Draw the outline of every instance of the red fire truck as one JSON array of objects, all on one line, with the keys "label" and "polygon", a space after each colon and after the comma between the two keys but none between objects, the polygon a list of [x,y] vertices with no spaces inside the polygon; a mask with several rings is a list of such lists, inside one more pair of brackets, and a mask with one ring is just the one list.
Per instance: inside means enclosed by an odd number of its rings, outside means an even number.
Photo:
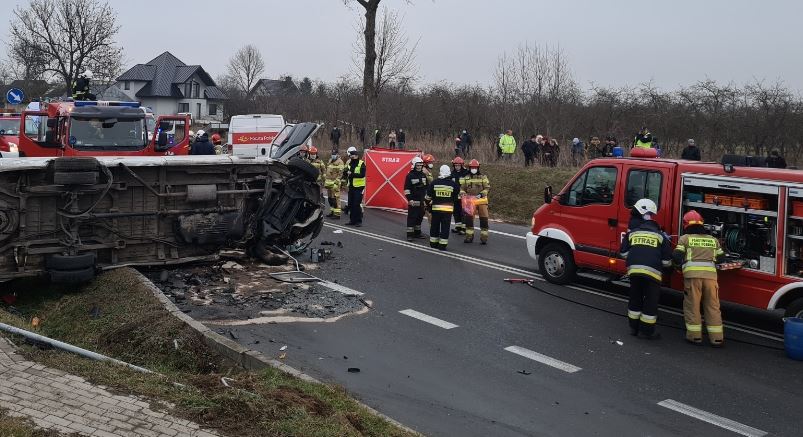
[{"label": "red fire truck", "polygon": [[[694,209],[703,215],[708,230],[720,240],[729,258],[723,267],[741,267],[719,272],[721,300],[770,310],[783,309],[787,316],[803,317],[803,171],[749,167],[749,160],[728,159],[722,164],[663,159],[609,158],[590,161],[556,196],[548,186],[544,191],[545,203],[533,213],[532,228],[526,237],[529,255],[538,261],[540,271],[549,282],[560,284],[570,283],[578,276],[601,280],[616,280],[626,273],[625,260],[618,255],[621,239],[628,226],[632,205],[641,198],[651,198],[659,207],[657,221],[675,244],[682,230],[681,219],[685,212]],[[679,291],[683,289],[682,275],[676,272],[665,276],[665,286]]]},{"label": "red fire truck", "polygon": [[19,126],[20,133],[18,145],[20,156],[29,157],[73,156],[146,156],[187,155],[189,150],[189,138],[190,118],[184,115],[158,116],[153,124],[153,115],[140,106],[139,102],[85,101],[60,101],[45,104],[37,111],[23,111]]},{"label": "red fire truck", "polygon": [[18,155],[19,132],[20,126],[20,113],[0,113],[0,157],[17,157]]}]

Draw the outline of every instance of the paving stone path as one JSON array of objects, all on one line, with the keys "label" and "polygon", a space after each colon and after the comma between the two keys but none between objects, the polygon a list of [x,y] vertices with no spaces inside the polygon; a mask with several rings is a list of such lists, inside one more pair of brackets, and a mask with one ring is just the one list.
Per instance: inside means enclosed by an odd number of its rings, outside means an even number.
[{"label": "paving stone path", "polygon": [[51,429],[63,433],[102,437],[131,436],[213,437],[218,434],[203,430],[195,423],[152,410],[147,402],[140,397],[115,395],[100,387],[91,384],[82,378],[27,360],[15,352],[14,345],[0,335],[0,408],[5,409],[10,416],[29,418],[38,428]]}]

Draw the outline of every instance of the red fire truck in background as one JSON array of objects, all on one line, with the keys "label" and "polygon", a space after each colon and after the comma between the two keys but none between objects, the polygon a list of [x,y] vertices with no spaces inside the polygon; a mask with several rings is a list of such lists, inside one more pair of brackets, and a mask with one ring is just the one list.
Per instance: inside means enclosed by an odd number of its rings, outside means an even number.
[{"label": "red fire truck in background", "polygon": [[17,157],[18,155],[19,134],[20,124],[20,113],[0,113],[0,157]]},{"label": "red fire truck in background", "polygon": [[[554,197],[549,186],[545,191],[545,203],[533,214],[531,231],[526,234],[528,253],[538,261],[540,271],[548,281],[565,285],[578,276],[606,280],[616,280],[626,273],[625,261],[618,254],[622,236],[628,226],[632,206],[641,198],[651,198],[659,206],[657,221],[675,244],[682,231],[682,216],[692,208],[704,216],[706,228],[721,241],[729,259],[721,268],[737,266],[741,268],[719,271],[721,300],[770,310],[783,309],[787,316],[803,317],[803,172],[744,166],[749,163],[707,163],[667,159],[605,158],[591,161]],[[679,291],[683,290],[682,274],[665,275],[665,286]]]},{"label": "red fire truck in background", "polygon": [[139,102],[83,101],[60,101],[43,104],[40,110],[26,110],[21,115],[18,126],[20,132],[18,146],[20,156],[27,157],[72,156],[147,156],[186,155],[189,151],[189,141],[190,117],[183,115],[157,116],[153,124],[153,115],[140,106]]}]

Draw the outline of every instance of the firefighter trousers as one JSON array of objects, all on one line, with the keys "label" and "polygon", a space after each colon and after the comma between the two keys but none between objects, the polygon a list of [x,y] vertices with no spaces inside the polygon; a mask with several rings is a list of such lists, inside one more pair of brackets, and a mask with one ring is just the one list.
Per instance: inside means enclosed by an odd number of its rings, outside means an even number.
[{"label": "firefighter trousers", "polygon": [[454,231],[461,234],[465,234],[465,225],[463,222],[463,218],[462,205],[460,199],[454,203],[454,209],[452,214],[454,219],[455,227]]},{"label": "firefighter trousers", "polygon": [[330,207],[330,211],[333,218],[340,218],[341,214],[340,203],[340,188],[339,184],[327,188],[328,203]]},{"label": "firefighter trousers", "polygon": [[[480,239],[484,244],[488,239],[488,234],[489,212],[487,204],[478,204],[475,209],[475,214],[479,216],[480,226]],[[463,214],[464,223],[466,227],[465,233],[465,242],[469,243],[474,241],[474,215]]]},{"label": "firefighter trousers", "polygon": [[420,201],[414,206],[408,206],[407,217],[407,226],[406,230],[408,239],[409,238],[417,237],[421,235],[421,226],[425,212],[424,207],[424,201]]},{"label": "firefighter trousers", "polygon": [[700,307],[702,302],[706,328],[710,342],[715,345],[722,344],[724,337],[724,333],[718,293],[718,283],[716,279],[690,278],[684,280],[684,300],[683,304],[686,329],[686,338],[691,342],[702,342],[702,324]]},{"label": "firefighter trousers", "polygon": [[430,246],[444,251],[447,247],[450,229],[451,215],[449,212],[437,211],[432,211],[431,215],[432,219],[430,223]]},{"label": "firefighter trousers", "polygon": [[654,334],[657,320],[657,313],[660,295],[660,284],[654,280],[644,276],[635,274],[630,276],[630,290],[628,308],[628,317],[631,330],[650,336]]}]

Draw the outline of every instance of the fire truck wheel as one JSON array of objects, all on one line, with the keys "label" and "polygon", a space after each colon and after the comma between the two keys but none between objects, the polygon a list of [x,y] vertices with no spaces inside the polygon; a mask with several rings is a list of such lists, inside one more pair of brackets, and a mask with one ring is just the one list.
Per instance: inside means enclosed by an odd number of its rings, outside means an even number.
[{"label": "fire truck wheel", "polygon": [[53,175],[54,184],[59,185],[93,185],[98,183],[99,176],[99,172],[92,172],[83,171],[79,172],[55,172]]},{"label": "fire truck wheel", "polygon": [[94,267],[96,263],[96,257],[95,253],[87,253],[83,254],[70,256],[71,255],[66,255],[54,254],[49,256],[46,260],[46,268],[54,270],[78,270],[90,267]]},{"label": "fire truck wheel", "polygon": [[289,159],[287,165],[291,170],[298,171],[305,175],[306,179],[310,181],[317,181],[320,173],[318,169],[308,162],[303,159],[296,157]]},{"label": "fire truck wheel", "polygon": [[99,167],[99,163],[95,157],[61,157],[53,160],[53,170],[56,172],[92,172],[97,171]]},{"label": "fire truck wheel", "polygon": [[785,309],[785,317],[792,317],[803,318],[803,297],[793,300]]},{"label": "fire truck wheel", "polygon": [[575,277],[576,269],[572,254],[568,247],[564,243],[553,242],[546,245],[540,252],[538,257],[539,269],[540,272],[548,282],[561,285],[567,284],[573,281]]}]

